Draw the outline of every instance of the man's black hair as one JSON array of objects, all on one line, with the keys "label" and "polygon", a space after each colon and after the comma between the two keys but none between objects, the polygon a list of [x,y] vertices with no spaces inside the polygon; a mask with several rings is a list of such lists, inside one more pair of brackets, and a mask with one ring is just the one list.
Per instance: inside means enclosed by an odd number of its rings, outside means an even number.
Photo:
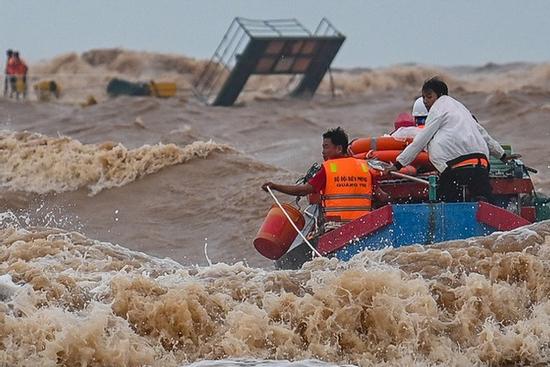
[{"label": "man's black hair", "polygon": [[448,95],[448,88],[446,84],[436,76],[428,80],[423,84],[422,88],[422,92],[433,91],[439,98],[443,95]]},{"label": "man's black hair", "polygon": [[11,49],[8,49],[6,52],[7,55],[10,56],[14,53],[13,52]]},{"label": "man's black hair", "polygon": [[346,133],[341,127],[338,127],[333,129],[329,129],[328,131],[323,134],[323,139],[330,139],[333,144],[337,146],[341,146],[342,148],[342,153],[346,153],[348,145],[348,137]]}]

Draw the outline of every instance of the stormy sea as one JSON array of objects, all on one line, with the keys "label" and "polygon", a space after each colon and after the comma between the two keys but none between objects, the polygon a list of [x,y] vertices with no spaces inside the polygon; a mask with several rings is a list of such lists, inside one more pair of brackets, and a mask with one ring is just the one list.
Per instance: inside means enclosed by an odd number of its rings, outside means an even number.
[{"label": "stormy sea", "polygon": [[[226,366],[305,367],[355,365],[360,366],[397,366],[546,365],[550,362],[550,220],[510,231],[427,246],[419,245],[361,253],[348,262],[318,257],[298,270],[278,270],[255,250],[251,243],[273,201],[259,186],[266,181],[294,183],[315,162],[321,162],[321,133],[341,125],[351,137],[378,136],[392,131],[396,115],[410,110],[424,80],[437,74],[449,84],[450,92],[467,106],[494,138],[513,147],[538,174],[531,176],[537,191],[550,195],[550,64],[513,63],[462,67],[403,65],[373,69],[333,69],[334,86],[326,79],[312,100],[289,99],[285,90],[288,80],[280,77],[253,77],[233,108],[207,106],[194,97],[191,84],[207,62],[183,56],[116,49],[102,49],[62,55],[29,66],[29,84],[51,78],[60,84],[61,98],[40,102],[31,87],[27,100],[0,99],[0,366]],[[177,82],[178,90],[175,98],[109,97],[104,88],[113,77],[136,81],[164,80]],[[91,95],[97,104],[84,103]]]}]

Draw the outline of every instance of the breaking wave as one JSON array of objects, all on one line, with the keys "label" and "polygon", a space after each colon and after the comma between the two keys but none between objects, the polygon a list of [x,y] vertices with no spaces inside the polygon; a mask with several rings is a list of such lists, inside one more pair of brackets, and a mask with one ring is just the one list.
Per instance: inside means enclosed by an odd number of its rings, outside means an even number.
[{"label": "breaking wave", "polygon": [[316,259],[298,271],[268,271],[236,265],[217,264],[207,267],[184,267],[170,260],[161,260],[108,243],[91,240],[77,233],[51,229],[0,229],[0,271],[4,274],[0,291],[0,341],[3,345],[0,360],[5,365],[64,365],[175,366],[200,360],[245,358],[295,360],[316,359],[337,364],[353,363],[362,366],[411,365],[472,365],[545,364],[550,362],[550,302],[547,297],[550,287],[547,264],[550,259],[550,222],[546,221],[529,227],[481,238],[452,242],[436,246],[366,252],[346,264],[333,259]]},{"label": "breaking wave", "polygon": [[135,149],[128,149],[119,143],[107,142],[100,144],[83,144],[77,140],[67,137],[52,138],[36,133],[1,131],[0,136],[0,163],[3,168],[0,174],[0,186],[13,191],[23,191],[39,193],[72,191],[84,187],[90,189],[90,195],[94,195],[105,189],[123,186],[142,177],[156,172],[167,166],[184,163],[196,158],[205,158],[214,151],[221,152],[231,150],[229,146],[212,142],[197,141],[182,148],[172,144],[145,145]]},{"label": "breaking wave", "polygon": [[158,73],[167,72],[181,74],[195,74],[199,73],[205,62],[191,58],[177,55],[160,54],[119,49],[98,49],[85,52],[81,54],[71,53],[58,56],[51,60],[36,65],[40,73],[53,74],[73,73],[75,74],[92,72],[95,68],[98,72],[103,71],[107,71],[136,76],[142,76],[152,72]]},{"label": "breaking wave", "polygon": [[[209,61],[184,56],[143,52],[116,48],[91,50],[80,54],[72,53],[59,56],[51,60],[32,65],[31,74],[35,79],[54,78],[59,81],[66,92],[63,98],[70,100],[80,100],[87,95],[92,94],[101,99],[106,98],[105,88],[109,80],[114,77],[145,81],[152,79],[175,81],[178,85],[178,93],[186,98],[191,96],[192,85]],[[367,94],[399,89],[418,94],[422,83],[429,78],[438,75],[452,85],[453,92],[460,91],[493,93],[491,92],[520,90],[529,91],[550,91],[550,64],[545,63],[539,64],[517,63],[500,65],[491,63],[481,67],[443,67],[409,64],[373,69],[336,69],[332,72],[335,93],[341,95]],[[241,99],[245,101],[257,99],[281,98],[292,89],[294,79],[284,76],[253,76],[246,86],[246,90]],[[332,93],[330,78],[325,77],[318,93],[327,94]]]},{"label": "breaking wave", "polygon": [[[550,91],[550,64],[540,64],[536,65],[524,64],[515,64],[508,67],[491,64],[484,68],[448,68],[428,67],[420,65],[402,65],[385,68],[368,70],[340,70],[334,73],[334,83],[337,91],[343,94],[351,94],[397,90],[405,90],[420,93],[420,88],[425,80],[437,75],[451,85],[453,92],[472,92],[499,93],[520,90],[527,92],[538,91],[546,92]],[[325,79],[323,85],[323,91],[329,91],[330,83]]]},{"label": "breaking wave", "polygon": [[[353,136],[374,136],[389,131],[398,112],[409,109],[424,79],[440,74],[499,141],[512,144],[540,174],[532,177],[538,190],[550,188],[547,159],[550,65],[522,63],[476,67],[442,67],[402,65],[379,69],[333,70],[335,93],[345,98],[326,99],[332,92],[328,77],[322,83],[319,100],[286,100],[281,88],[292,89],[292,79],[276,77],[251,77],[241,103],[235,108],[211,108],[185,98],[191,94],[191,83],[206,62],[185,57],[112,49],[66,55],[32,66],[30,78],[53,78],[62,84],[62,102],[80,100],[90,94],[105,98],[105,87],[112,76],[142,81],[151,79],[176,81],[178,98],[165,99],[123,97],[83,109],[66,104],[0,101],[5,129],[27,129],[46,133],[0,131],[0,184],[2,200],[0,227],[0,365],[173,366],[302,366],[310,367],[331,365],[394,366],[546,365],[550,363],[550,276],[550,221],[541,222],[522,229],[427,247],[419,246],[362,253],[346,264],[333,259],[316,259],[297,271],[272,271],[272,264],[254,251],[251,241],[273,201],[260,188],[265,181],[292,183],[319,155],[320,133],[339,124]],[[209,140],[229,142],[242,151]],[[186,265],[207,264],[211,259],[215,264],[205,267]],[[107,141],[114,135],[123,143]]]},{"label": "breaking wave", "polygon": [[176,82],[178,86],[178,94],[182,96],[190,95],[192,82],[205,65],[205,61],[177,55],[161,54],[127,50],[116,48],[91,50],[81,54],[73,53],[66,54],[32,65],[30,72],[31,81],[46,79],[54,79],[61,85],[62,99],[71,102],[82,102],[86,96],[92,95],[98,100],[107,99],[106,88],[109,81],[114,77],[137,81],[147,82],[151,80]]}]

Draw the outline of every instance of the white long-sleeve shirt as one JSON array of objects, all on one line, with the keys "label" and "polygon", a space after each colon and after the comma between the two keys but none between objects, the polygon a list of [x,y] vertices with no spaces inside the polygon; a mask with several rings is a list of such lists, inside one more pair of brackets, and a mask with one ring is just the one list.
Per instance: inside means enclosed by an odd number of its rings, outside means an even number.
[{"label": "white long-sleeve shirt", "polygon": [[467,154],[480,153],[486,156],[492,155],[499,158],[504,154],[504,150],[497,141],[490,137],[486,130],[476,122],[469,110],[462,104],[451,97],[443,95],[434,102],[428,114],[424,129],[415,137],[413,141],[396,159],[401,165],[405,166],[411,163],[422,150],[426,149],[431,162],[439,172],[443,172],[447,167],[447,162]]}]

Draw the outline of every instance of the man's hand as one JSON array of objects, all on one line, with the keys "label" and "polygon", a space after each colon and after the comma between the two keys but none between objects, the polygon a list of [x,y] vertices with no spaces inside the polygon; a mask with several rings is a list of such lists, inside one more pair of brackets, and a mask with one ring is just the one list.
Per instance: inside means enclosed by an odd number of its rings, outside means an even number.
[{"label": "man's hand", "polygon": [[394,165],[393,165],[386,167],[383,171],[384,175],[388,175],[391,173],[389,172],[398,171],[397,167]]},{"label": "man's hand", "polygon": [[268,187],[271,188],[274,184],[271,182],[267,182],[265,183],[264,183],[261,187],[263,191],[268,192]]},{"label": "man's hand", "polygon": [[507,162],[511,160],[517,159],[521,158],[521,154],[513,154],[507,155],[505,152],[502,157],[500,159],[501,161],[506,163]]}]

